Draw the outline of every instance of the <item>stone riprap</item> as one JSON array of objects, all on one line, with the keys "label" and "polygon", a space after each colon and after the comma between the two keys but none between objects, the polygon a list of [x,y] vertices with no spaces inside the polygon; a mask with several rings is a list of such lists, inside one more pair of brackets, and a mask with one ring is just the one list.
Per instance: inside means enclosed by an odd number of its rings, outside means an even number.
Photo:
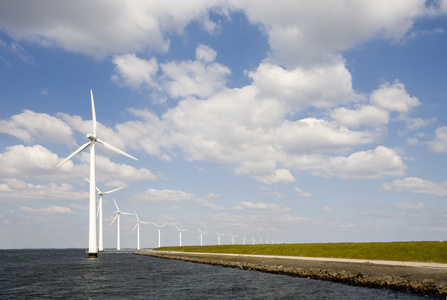
[{"label": "stone riprap", "polygon": [[376,263],[339,261],[335,260],[313,260],[309,258],[294,259],[289,257],[285,258],[280,256],[265,256],[230,254],[196,253],[142,250],[135,252],[136,254],[171,259],[229,267],[293,276],[323,280],[327,280],[351,285],[375,288],[383,288],[442,298],[447,298],[447,268],[433,266],[427,267],[395,265],[384,265]]}]

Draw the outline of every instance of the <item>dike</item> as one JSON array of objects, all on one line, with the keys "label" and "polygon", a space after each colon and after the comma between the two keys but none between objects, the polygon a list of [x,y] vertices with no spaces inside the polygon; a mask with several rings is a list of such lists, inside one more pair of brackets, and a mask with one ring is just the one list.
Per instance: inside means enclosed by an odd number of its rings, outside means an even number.
[{"label": "dike", "polygon": [[358,286],[373,288],[380,288],[400,291],[446,299],[447,295],[447,275],[445,270],[411,267],[403,267],[376,265],[365,263],[327,262],[323,262],[308,260],[304,261],[277,257],[265,257],[261,258],[247,255],[202,253],[172,252],[163,251],[144,250],[135,252],[134,254],[199,263],[250,270],[254,270],[263,272],[323,280]]}]

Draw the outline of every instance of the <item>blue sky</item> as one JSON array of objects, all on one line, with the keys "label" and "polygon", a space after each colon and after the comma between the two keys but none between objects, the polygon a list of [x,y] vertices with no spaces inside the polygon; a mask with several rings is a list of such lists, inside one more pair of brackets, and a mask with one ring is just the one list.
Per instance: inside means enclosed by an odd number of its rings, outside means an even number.
[{"label": "blue sky", "polygon": [[[217,244],[217,232],[226,234],[221,238],[223,244],[231,243],[230,234],[252,238],[280,242],[362,242],[428,240],[445,240],[447,233],[447,177],[443,167],[447,162],[447,87],[447,1],[327,1],[323,4],[304,1],[198,1],[178,4],[174,1],[74,1],[29,3],[24,1],[1,1],[0,6],[0,218],[0,248],[88,247],[88,190],[89,158],[87,150],[59,168],[58,163],[87,141],[86,135],[91,129],[90,88],[94,93],[98,126],[98,137],[138,158],[136,162],[97,146],[97,186],[103,191],[125,186],[126,188],[104,197],[104,245],[111,248],[116,246],[116,225],[110,225],[115,213],[113,197],[122,211],[137,212],[142,221],[168,224],[162,231],[162,245],[178,245],[178,232],[175,226],[186,229],[182,241],[184,245],[198,245],[199,229],[208,233],[204,238],[204,244]],[[121,247],[136,247],[135,216],[122,216],[121,221]],[[157,246],[157,227],[143,223],[141,230],[141,247]]]}]

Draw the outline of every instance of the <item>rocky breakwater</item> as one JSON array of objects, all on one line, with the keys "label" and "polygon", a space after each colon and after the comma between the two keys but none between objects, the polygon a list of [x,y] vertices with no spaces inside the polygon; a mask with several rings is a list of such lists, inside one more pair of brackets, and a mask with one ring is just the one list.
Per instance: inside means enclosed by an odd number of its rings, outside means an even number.
[{"label": "rocky breakwater", "polygon": [[324,261],[283,258],[276,256],[258,256],[227,254],[214,254],[160,251],[144,250],[136,252],[136,254],[152,256],[162,258],[229,267],[293,276],[323,280],[327,280],[351,285],[375,288],[383,288],[442,298],[447,298],[447,269],[381,265],[366,263],[357,263],[330,261]]}]

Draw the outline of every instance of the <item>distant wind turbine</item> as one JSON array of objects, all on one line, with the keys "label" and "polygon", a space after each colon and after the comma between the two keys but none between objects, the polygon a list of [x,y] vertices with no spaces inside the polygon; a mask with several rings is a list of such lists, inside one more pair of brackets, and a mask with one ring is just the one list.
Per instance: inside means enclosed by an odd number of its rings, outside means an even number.
[{"label": "distant wind turbine", "polygon": [[221,245],[221,238],[220,240],[221,236],[225,235],[223,234],[224,233],[220,234],[216,232],[216,233],[218,236],[218,245]]},{"label": "distant wind turbine", "polygon": [[234,245],[235,238],[238,236],[234,236],[231,232],[230,234],[232,238],[232,245]]},{"label": "distant wind turbine", "polygon": [[93,95],[92,90],[90,90],[91,98],[92,117],[93,129],[93,133],[86,134],[90,141],[86,143],[80,147],[69,156],[58,164],[57,167],[61,165],[91,145],[90,152],[90,169],[89,212],[89,246],[88,253],[89,257],[97,257],[98,250],[97,241],[97,234],[96,201],[96,191],[95,193],[96,185],[95,158],[95,141],[109,149],[133,159],[137,160],[136,158],[128,154],[101,140],[96,137],[96,116]]},{"label": "distant wind turbine", "polygon": [[187,230],[187,228],[185,229],[180,229],[179,227],[175,226],[178,230],[179,232],[179,245],[182,246],[182,232]]},{"label": "distant wind turbine", "polygon": [[208,234],[206,232],[202,232],[198,227],[198,229],[200,233],[199,237],[200,241],[200,245],[203,246],[203,235]]},{"label": "distant wind turbine", "polygon": [[247,242],[246,235],[244,232],[243,238],[240,240],[242,240],[244,245],[246,245],[246,240]]},{"label": "distant wind turbine", "polygon": [[117,209],[115,218],[113,220],[111,223],[112,225],[116,219],[117,221],[117,250],[120,250],[120,215],[133,215],[132,213],[122,212],[120,211],[118,206],[115,200],[113,199],[114,202]]},{"label": "distant wind turbine", "polygon": [[157,228],[158,226],[158,248],[162,247],[161,246],[161,228],[165,226],[166,225],[167,225],[166,223],[160,226],[155,223],[153,223]]},{"label": "distant wind turbine", "polygon": [[145,222],[141,221],[140,220],[136,212],[134,213],[137,219],[137,222],[135,226],[132,230],[132,231],[136,229],[134,228],[137,228],[137,250],[140,250],[140,224],[150,224],[149,222]]},{"label": "distant wind turbine", "polygon": [[253,246],[255,243],[255,236],[253,236],[253,238],[251,239]]},{"label": "distant wind turbine", "polygon": [[[98,250],[99,252],[103,252],[104,248],[103,247],[103,214],[102,209],[103,199],[103,195],[112,193],[119,190],[123,189],[125,187],[122,187],[112,190],[105,192],[101,192],[99,188],[97,186],[96,189],[100,198],[98,203],[98,207],[97,216],[99,218],[98,223],[98,236],[99,234],[98,243]],[[86,178],[84,179],[89,182],[91,182]]]}]

